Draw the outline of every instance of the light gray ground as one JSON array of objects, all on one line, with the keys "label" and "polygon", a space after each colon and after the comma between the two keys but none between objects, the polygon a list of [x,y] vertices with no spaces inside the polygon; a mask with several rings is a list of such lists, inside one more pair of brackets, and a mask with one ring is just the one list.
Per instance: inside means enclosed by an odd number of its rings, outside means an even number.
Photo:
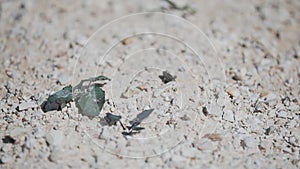
[{"label": "light gray ground", "polygon": [[[300,81],[300,0],[282,1],[278,0],[248,1],[174,1],[177,7],[163,0],[148,1],[135,0],[125,1],[110,0],[100,1],[89,0],[85,1],[34,1],[2,0],[0,4],[0,139],[0,168],[300,168]],[[99,117],[91,119],[80,114],[74,102],[69,103],[62,111],[43,112],[39,105],[51,94],[69,84],[74,85],[82,79],[101,73],[113,79],[102,88],[106,91],[107,100]],[[154,112],[141,124],[146,129],[132,136],[123,137],[121,125],[109,126],[103,124],[101,118],[108,112],[121,115],[123,123],[128,124],[139,112],[154,107]],[[182,17],[197,26],[207,37],[197,34],[197,29],[188,27],[189,23],[183,24],[181,19],[168,16],[164,18],[162,14],[142,15],[125,22],[117,21],[118,25],[96,32],[101,27],[112,20],[129,14],[150,11],[163,12]],[[180,37],[180,41],[161,35],[153,34],[143,34],[124,39],[121,43],[117,44],[105,58],[99,59],[112,44],[121,40],[129,33],[146,33],[142,31],[153,31]],[[158,77],[164,69],[176,76],[176,81],[163,84]],[[199,50],[198,56],[180,42],[190,42],[192,49]],[[90,36],[88,45],[84,46]]]}]

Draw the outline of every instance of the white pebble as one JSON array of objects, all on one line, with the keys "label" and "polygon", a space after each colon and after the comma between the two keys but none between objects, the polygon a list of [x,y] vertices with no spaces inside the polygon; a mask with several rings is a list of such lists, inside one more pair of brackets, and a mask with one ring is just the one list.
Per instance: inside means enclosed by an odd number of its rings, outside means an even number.
[{"label": "white pebble", "polygon": [[280,111],[276,113],[279,118],[286,118],[287,116],[287,112],[283,110],[280,110]]},{"label": "white pebble", "polygon": [[7,154],[4,154],[1,158],[1,160],[0,161],[5,164],[5,163],[9,163],[10,162],[13,160],[13,157]]},{"label": "white pebble", "polygon": [[212,103],[207,106],[208,114],[215,116],[221,116],[222,114],[221,108],[215,103]]},{"label": "white pebble", "polygon": [[46,136],[46,141],[52,146],[59,146],[57,147],[61,146],[64,141],[64,135],[62,131],[58,130],[51,130]]},{"label": "white pebble", "polygon": [[223,115],[223,119],[230,122],[234,122],[234,115],[233,111],[229,109],[225,109]]},{"label": "white pebble", "polygon": [[245,143],[247,147],[252,148],[253,148],[257,147],[258,143],[258,141],[253,137],[247,137],[244,139],[244,143]]},{"label": "white pebble", "polygon": [[19,106],[19,110],[21,111],[26,109],[31,108],[37,107],[37,104],[35,102],[31,101],[29,102],[22,102]]}]

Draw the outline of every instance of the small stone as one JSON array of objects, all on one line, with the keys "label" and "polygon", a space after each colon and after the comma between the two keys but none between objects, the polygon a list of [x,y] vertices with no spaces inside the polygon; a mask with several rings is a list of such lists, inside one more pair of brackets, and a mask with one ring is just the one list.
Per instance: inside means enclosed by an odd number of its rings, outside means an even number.
[{"label": "small stone", "polygon": [[76,38],[76,44],[81,45],[79,46],[83,46],[87,43],[88,39],[86,36],[82,35],[78,35]]},{"label": "small stone", "polygon": [[21,77],[20,73],[16,71],[6,70],[6,73],[9,78],[16,79],[20,79]]},{"label": "small stone", "polygon": [[264,124],[262,120],[263,118],[261,117],[249,116],[247,120],[246,121],[246,122],[248,126],[251,130],[252,131],[258,133],[264,133],[265,131],[263,129],[263,124]]},{"label": "small stone", "polygon": [[24,102],[19,105],[18,108],[19,111],[25,110],[25,109],[37,107],[37,104],[35,102],[31,101],[29,102]]},{"label": "small stone", "polygon": [[175,98],[171,100],[171,104],[178,107],[178,108],[182,108],[183,104],[182,106],[182,98],[178,95],[176,96],[175,97]]},{"label": "small stone", "polygon": [[7,91],[4,87],[0,87],[0,100],[1,100],[6,96],[7,92]]},{"label": "small stone", "polygon": [[60,73],[58,76],[58,81],[63,85],[65,85],[69,83],[70,81],[70,76],[67,75],[63,73]]},{"label": "small stone", "polygon": [[253,148],[257,147],[258,143],[258,141],[253,137],[247,137],[243,139],[243,141],[246,147],[247,146],[249,148]]},{"label": "small stone", "polygon": [[222,112],[220,107],[215,103],[210,103],[212,104],[207,105],[206,109],[208,114],[210,115],[217,116],[218,117],[222,115]]},{"label": "small stone", "polygon": [[217,104],[221,106],[229,105],[230,104],[230,100],[228,98],[228,94],[227,96],[226,92],[222,91],[218,93],[218,95]]},{"label": "small stone", "polygon": [[62,131],[58,130],[51,130],[46,136],[46,140],[49,145],[52,146],[57,147],[55,146],[60,147],[64,141],[64,135]]},{"label": "small stone", "polygon": [[132,38],[124,38],[126,39],[122,40],[122,44],[124,45],[128,45],[132,43],[133,42]]},{"label": "small stone", "polygon": [[12,150],[13,146],[13,144],[4,144],[1,149],[3,152],[7,153]]},{"label": "small stone", "polygon": [[241,81],[242,79],[240,75],[236,74],[235,73],[232,77],[233,80],[237,81]]},{"label": "small stone", "polygon": [[234,87],[229,87],[231,88],[227,88],[226,91],[227,92],[229,96],[234,97],[240,96],[239,95],[239,90],[238,89]]},{"label": "small stone", "polygon": [[283,148],[283,151],[284,153],[293,154],[293,152],[291,148],[292,147],[287,147]]},{"label": "small stone", "polygon": [[266,101],[270,107],[272,107],[276,105],[277,105],[278,101],[278,96],[274,93],[270,93],[272,92],[268,93],[265,97],[266,97],[265,103]]},{"label": "small stone", "polygon": [[223,115],[223,119],[230,122],[234,122],[234,115],[233,111],[229,109],[225,109]]},{"label": "small stone", "polygon": [[7,70],[5,71],[7,76],[10,78],[14,77],[13,76],[13,75],[12,71]]},{"label": "small stone", "polygon": [[287,118],[287,112],[283,110],[281,110],[276,113],[277,115],[277,117],[282,118]]},{"label": "small stone", "polygon": [[0,158],[1,163],[6,164],[4,163],[8,163],[12,161],[13,161],[13,157],[11,155],[5,154],[1,157],[1,160]]}]

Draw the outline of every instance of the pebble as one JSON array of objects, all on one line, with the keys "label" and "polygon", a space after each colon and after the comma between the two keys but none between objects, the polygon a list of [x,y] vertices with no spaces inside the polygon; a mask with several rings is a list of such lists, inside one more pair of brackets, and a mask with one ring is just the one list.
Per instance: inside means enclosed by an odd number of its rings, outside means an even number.
[{"label": "pebble", "polygon": [[122,41],[123,46],[124,45],[128,45],[132,43],[133,42],[132,38],[127,38],[123,40]]},{"label": "pebble", "polygon": [[223,91],[222,93],[222,91],[218,93],[218,95],[217,104],[223,106],[231,104],[230,103],[230,98],[229,100],[227,94]]},{"label": "pebble", "polygon": [[291,148],[292,147],[285,147],[285,149],[284,147],[282,151],[285,153],[293,154],[293,152]]},{"label": "pebble", "polygon": [[238,89],[234,87],[229,87],[231,88],[227,88],[226,91],[229,96],[235,97],[239,96],[239,90]]},{"label": "pebble", "polygon": [[18,108],[19,106],[18,110],[21,111],[29,108],[33,108],[37,107],[37,104],[35,102],[31,101],[27,102],[23,102],[20,104],[19,104]]},{"label": "pebble", "polygon": [[77,35],[76,39],[76,43],[82,46],[83,46],[87,43],[88,39],[86,36],[82,35]]},{"label": "pebble", "polygon": [[13,159],[13,157],[11,155],[5,154],[1,157],[1,160],[0,160],[3,164],[11,162]]},{"label": "pebble", "polygon": [[276,105],[278,101],[277,102],[278,96],[274,93],[268,93],[268,95],[266,95],[266,100],[265,100],[268,104],[268,105],[272,107]]},{"label": "pebble", "polygon": [[262,127],[264,123],[262,122],[262,118],[257,117],[253,116],[249,116],[246,122],[248,126],[251,130],[252,131],[257,133],[262,132],[262,133],[264,132],[263,127]]},{"label": "pebble", "polygon": [[7,92],[5,88],[4,87],[0,87],[0,100],[1,100],[5,97]]},{"label": "pebble", "polygon": [[176,106],[181,109],[183,106],[183,100],[181,96],[180,95],[176,95],[175,97],[171,102],[172,105]]},{"label": "pebble", "polygon": [[230,122],[234,122],[234,114],[232,110],[230,109],[225,109],[223,115],[223,119]]},{"label": "pebble", "polygon": [[13,144],[4,144],[1,149],[3,152],[7,153],[12,150],[13,146]]},{"label": "pebble", "polygon": [[65,85],[69,83],[70,81],[70,76],[69,76],[64,73],[60,73],[58,76],[58,81],[63,85]]},{"label": "pebble", "polygon": [[287,118],[287,112],[283,110],[281,110],[276,113],[277,117],[282,118]]},{"label": "pebble", "polygon": [[64,136],[63,131],[57,130],[51,130],[46,136],[46,140],[50,146],[57,147],[55,146],[60,147],[64,141]]},{"label": "pebble", "polygon": [[[50,24],[47,31],[41,24],[31,23],[31,16],[38,6],[24,1],[10,10],[14,3],[0,4],[4,8],[1,19],[7,20],[6,30],[0,40],[0,49],[6,58],[1,58],[3,85],[0,85],[0,119],[1,137],[0,168],[56,168],[72,167],[77,168],[125,168],[233,168],[237,166],[252,168],[299,168],[300,131],[299,126],[299,88],[297,84],[300,76],[300,52],[299,37],[293,37],[294,29],[284,32],[280,29],[286,24],[292,28],[297,24],[297,17],[298,13],[294,2],[277,4],[271,3],[256,4],[250,11],[246,8],[252,4],[241,4],[238,8],[234,8],[239,14],[243,8],[242,16],[233,22],[211,17],[203,17],[203,23],[212,23],[212,27],[217,29],[213,31],[207,30],[209,36],[214,37],[219,45],[221,59],[224,65],[224,72],[215,71],[223,66],[217,62],[202,63],[200,59],[184,46],[174,45],[167,40],[162,39],[161,44],[152,34],[150,41],[147,36],[137,39],[125,39],[122,43],[129,46],[117,48],[120,58],[116,54],[116,59],[110,59],[112,67],[95,60],[100,73],[110,75],[114,71],[116,76],[127,78],[135,66],[131,61],[123,57],[136,47],[152,46],[164,50],[175,48],[174,52],[183,57],[178,59],[167,56],[162,58],[148,57],[150,61],[146,66],[150,68],[138,76],[143,81],[133,81],[134,83],[151,82],[148,87],[143,85],[128,91],[128,98],[141,94],[151,94],[158,99],[150,99],[151,104],[142,100],[138,103],[143,106],[150,106],[162,114],[156,113],[140,126],[146,128],[134,136],[123,137],[120,124],[111,127],[96,125],[94,121],[86,120],[82,122],[87,124],[74,130],[75,126],[81,123],[82,116],[78,111],[75,102],[71,102],[71,108],[45,113],[36,107],[46,100],[50,90],[57,85],[56,80],[65,86],[68,82],[67,75],[72,72],[71,63],[79,58],[81,46],[86,44],[88,37],[68,28],[64,30],[67,40],[45,35],[54,35],[58,24],[57,17],[48,17],[54,10],[58,10],[60,16],[72,14],[77,10],[76,17],[66,17],[67,21],[61,24],[62,28],[71,18],[82,21],[82,8],[92,8],[94,3],[53,4],[53,8],[46,9],[41,19]],[[104,109],[121,115],[125,126],[143,107],[137,107],[135,98],[126,101],[117,95],[116,104],[105,104]],[[235,24],[255,11],[260,15],[270,12],[275,12],[263,17],[264,22],[253,22],[258,29],[266,25],[274,30],[245,30],[246,34],[241,36],[239,29],[228,30],[228,26]],[[187,88],[184,98],[176,97],[172,100],[172,96],[181,90],[174,91],[162,84],[157,73],[163,67],[168,70],[177,72],[180,89]],[[102,16],[101,8],[113,7],[113,12],[117,14],[138,8],[153,8],[139,3],[136,8],[126,4],[104,3],[94,7],[87,15]],[[165,158],[156,158],[132,159],[121,156],[128,154],[141,154],[140,158],[155,153],[146,147],[163,150],[178,142],[180,144],[164,154]],[[103,45],[109,45],[111,41],[120,38],[123,32],[113,34],[116,29],[100,39],[104,41]],[[180,117],[176,129],[163,123],[169,117]],[[26,10],[26,14],[18,21],[12,21],[19,7]],[[178,14],[194,21],[196,16],[187,15],[188,6],[186,10],[172,10]],[[203,116],[201,112],[195,117],[191,115],[204,106],[207,107],[207,116]],[[213,56],[205,45],[195,42],[204,48],[198,54]],[[136,140],[149,140],[152,136],[156,138],[139,148]],[[196,86],[201,85],[201,91],[192,94],[193,90],[188,88],[192,84]],[[97,23],[93,23],[83,32],[89,36]],[[84,75],[93,69],[83,66],[78,76]],[[180,8],[190,4],[177,0],[171,0]],[[180,143],[175,135],[185,135],[185,131],[187,138]],[[165,2],[163,7],[158,10],[168,11],[171,5]],[[280,32],[281,40],[273,40],[273,34]],[[34,26],[31,32],[25,29],[23,23]],[[2,143],[6,135],[16,141]],[[228,12],[235,6],[235,2],[228,2]],[[213,99],[209,98],[210,94],[216,97],[217,103],[208,104]],[[200,15],[210,9],[201,8],[196,11]],[[246,149],[252,147],[257,149],[242,150],[240,144],[241,139]],[[98,43],[90,49],[106,48]],[[291,47],[293,53],[289,55],[283,53]],[[272,22],[287,21],[273,27]],[[215,90],[209,90],[215,87],[215,83],[223,83]],[[96,57],[104,53],[93,50]],[[226,80],[228,74],[234,79],[239,81]],[[49,71],[54,73],[51,79],[47,78]],[[257,33],[261,38],[253,38],[253,33]],[[108,10],[105,16],[110,17],[112,11]],[[102,136],[104,140],[97,138],[103,129]],[[227,39],[222,36],[232,32]],[[282,15],[273,11],[274,6]],[[163,136],[160,131],[168,128]],[[257,104],[257,112],[251,110]],[[199,96],[200,101],[191,101]],[[271,36],[263,36],[268,31]],[[170,105],[161,101],[171,101]],[[37,103],[32,108],[29,103]],[[261,144],[261,152],[256,151]],[[181,24],[172,21],[171,25]],[[154,72],[150,66],[157,67]],[[218,10],[215,16],[223,12]],[[210,133],[222,133],[220,136]],[[97,144],[107,142],[109,145]],[[98,17],[90,17],[91,21]],[[23,129],[27,125],[33,127]],[[69,53],[64,57],[60,54]],[[99,123],[99,117],[94,119]],[[182,60],[184,64],[177,64]],[[264,90],[261,95],[259,89]],[[173,139],[167,136],[171,136],[175,134]],[[128,102],[131,108],[127,109]],[[231,72],[236,72],[234,77]],[[21,41],[15,45],[15,41]],[[86,61],[81,57],[80,61]],[[286,97],[291,98],[282,101]],[[214,6],[210,3],[208,7]],[[108,153],[105,149],[113,153]]]},{"label": "pebble", "polygon": [[208,114],[219,117],[220,115],[221,117],[222,113],[220,106],[219,106],[215,103],[210,103],[212,104],[208,104],[206,108],[207,108],[207,110]]},{"label": "pebble", "polygon": [[248,148],[254,148],[258,146],[258,141],[253,137],[250,136],[243,139],[243,140],[245,144]]},{"label": "pebble", "polygon": [[9,78],[15,79],[19,79],[21,77],[20,73],[16,71],[6,70],[6,73]]}]

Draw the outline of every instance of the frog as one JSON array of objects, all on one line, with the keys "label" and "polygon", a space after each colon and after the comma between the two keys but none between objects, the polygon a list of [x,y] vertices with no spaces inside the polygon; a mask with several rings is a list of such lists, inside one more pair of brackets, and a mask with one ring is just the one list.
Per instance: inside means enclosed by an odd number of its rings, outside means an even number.
[{"label": "frog", "polygon": [[[105,102],[105,91],[100,87],[104,86],[98,83],[92,84],[94,82],[99,81],[103,81],[107,80],[110,81],[111,79],[105,76],[101,75],[99,76],[98,76],[82,80],[74,87],[70,85],[64,87],[60,90],[49,96],[46,101],[44,101],[41,105],[42,111],[46,112],[54,110],[62,110],[66,105],[66,104],[72,102],[70,101],[75,101],[76,105],[79,109],[82,114],[85,115],[92,117],[99,115]],[[88,85],[83,85],[88,81]]]}]

